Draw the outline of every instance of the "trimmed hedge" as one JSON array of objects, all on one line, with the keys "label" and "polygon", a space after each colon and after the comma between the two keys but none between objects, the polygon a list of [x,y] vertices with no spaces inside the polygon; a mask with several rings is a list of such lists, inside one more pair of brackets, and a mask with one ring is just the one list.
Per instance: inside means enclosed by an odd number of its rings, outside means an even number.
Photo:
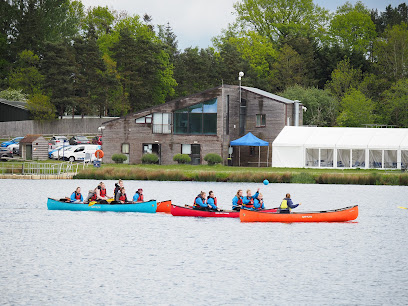
[{"label": "trimmed hedge", "polygon": [[157,155],[152,153],[147,153],[142,156],[142,163],[145,164],[154,164],[158,163],[159,159]]},{"label": "trimmed hedge", "polygon": [[116,163],[118,163],[116,164],[122,163],[127,160],[127,156],[123,154],[114,154],[112,156],[112,160]]},{"label": "trimmed hedge", "polygon": [[209,165],[214,165],[220,163],[222,163],[222,159],[220,155],[213,153],[208,153],[204,158],[204,160],[208,162]]},{"label": "trimmed hedge", "polygon": [[185,154],[179,154],[181,153],[174,155],[173,160],[174,161],[175,161],[179,164],[187,164],[191,163],[191,159],[189,155]]}]

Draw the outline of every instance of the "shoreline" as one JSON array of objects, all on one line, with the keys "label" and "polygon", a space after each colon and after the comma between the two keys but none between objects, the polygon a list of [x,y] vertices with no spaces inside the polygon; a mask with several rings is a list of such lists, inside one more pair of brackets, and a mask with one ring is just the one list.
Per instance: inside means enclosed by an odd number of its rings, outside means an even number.
[{"label": "shoreline", "polygon": [[216,166],[202,166],[180,165],[163,166],[155,165],[104,165],[100,168],[88,168],[80,171],[72,179],[119,180],[117,179],[130,180],[182,181],[219,182],[262,182],[266,179],[271,183],[327,184],[377,185],[385,185],[408,186],[408,172],[403,172],[394,170],[386,172],[382,170],[360,170],[356,169],[344,170],[313,169],[305,168],[300,169],[280,168],[255,168]]},{"label": "shoreline", "polygon": [[89,167],[80,171],[75,175],[74,173],[56,174],[32,174],[28,175],[14,174],[0,174],[0,179],[31,179],[35,180],[76,179],[115,180],[121,179],[126,180],[183,181],[216,182],[261,182],[266,179],[271,183],[323,184],[380,185],[408,186],[408,172],[402,172],[397,170],[355,169],[325,169],[303,168],[268,168],[246,167],[210,166],[202,165],[198,166],[186,165],[170,165],[166,166],[156,165],[135,165],[113,164],[106,164],[99,168]]}]

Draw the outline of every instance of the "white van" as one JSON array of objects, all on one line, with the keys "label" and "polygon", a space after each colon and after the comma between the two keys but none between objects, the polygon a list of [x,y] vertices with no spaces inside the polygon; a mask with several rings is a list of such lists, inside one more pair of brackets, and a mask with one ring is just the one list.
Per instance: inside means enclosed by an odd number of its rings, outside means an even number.
[{"label": "white van", "polygon": [[76,161],[84,161],[86,157],[90,161],[96,160],[95,153],[98,149],[102,149],[100,145],[85,144],[82,145],[74,145],[71,150],[65,150],[64,155],[65,159],[71,161],[71,162]]}]

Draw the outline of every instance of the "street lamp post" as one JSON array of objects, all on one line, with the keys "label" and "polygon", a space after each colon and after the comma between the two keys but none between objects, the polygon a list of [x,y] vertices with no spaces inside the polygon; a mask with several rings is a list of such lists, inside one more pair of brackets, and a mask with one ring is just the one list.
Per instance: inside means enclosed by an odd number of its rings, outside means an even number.
[{"label": "street lamp post", "polygon": [[240,106],[241,104],[241,80],[244,75],[244,72],[240,71],[242,72],[239,72],[239,76],[238,81],[239,79],[239,96]]}]

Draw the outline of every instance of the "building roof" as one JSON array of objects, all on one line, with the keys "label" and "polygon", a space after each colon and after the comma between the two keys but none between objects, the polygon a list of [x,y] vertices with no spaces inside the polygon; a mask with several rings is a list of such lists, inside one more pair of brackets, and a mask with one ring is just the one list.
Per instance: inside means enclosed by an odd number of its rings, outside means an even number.
[{"label": "building roof", "polygon": [[[285,98],[265,91],[260,89],[251,87],[241,86],[242,89],[246,90],[259,95],[275,100],[275,101],[287,104],[292,104],[295,102],[293,101]],[[226,84],[205,90],[201,92],[182,97],[169,101],[165,103],[164,104],[170,104],[178,102],[178,101],[194,97],[201,94],[225,87],[236,87],[238,90],[239,86],[237,85],[229,85]],[[107,124],[126,117],[132,115],[132,114],[143,113],[149,110],[153,110],[158,107],[163,106],[163,104],[158,105],[155,105],[149,108],[144,109],[127,115],[123,117],[116,118],[105,122],[103,122],[103,124]]]},{"label": "building roof", "polygon": [[408,150],[408,128],[359,128],[337,127],[308,127],[302,126],[298,127],[292,126],[285,126],[273,143],[274,147],[294,146],[309,148],[326,148],[349,149],[385,149],[394,150],[401,149]]},{"label": "building roof", "polygon": [[31,143],[38,139],[40,137],[42,137],[42,135],[36,134],[29,134],[25,136],[20,142],[21,143]]},{"label": "building roof", "polygon": [[28,110],[27,107],[27,102],[15,101],[9,101],[4,99],[0,99],[0,103],[4,104],[21,109]]},{"label": "building roof", "polygon": [[241,86],[243,89],[251,92],[265,97],[270,98],[277,101],[288,104],[293,104],[294,102],[294,101],[268,92],[260,89],[251,87]]}]

